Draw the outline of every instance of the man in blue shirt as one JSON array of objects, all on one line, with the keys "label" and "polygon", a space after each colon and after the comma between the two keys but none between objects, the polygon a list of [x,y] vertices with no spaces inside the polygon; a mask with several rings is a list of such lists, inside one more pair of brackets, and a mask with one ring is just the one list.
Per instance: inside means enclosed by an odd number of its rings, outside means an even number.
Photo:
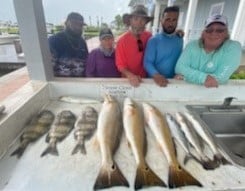
[{"label": "man in blue shirt", "polygon": [[49,38],[49,44],[51,53],[53,57],[54,67],[53,65],[54,75],[60,77],[84,77],[85,64],[88,54],[88,49],[85,40],[81,37],[83,30],[84,22],[84,18],[79,13],[73,12],[69,14],[65,23],[65,30],[58,33],[54,35]]},{"label": "man in blue shirt", "polygon": [[174,78],[175,72],[174,73],[176,63],[181,53],[183,46],[183,40],[181,32],[176,33],[176,29],[178,21],[179,13],[179,7],[175,6],[166,7],[162,15],[161,22],[163,31],[150,39],[147,44],[144,57],[144,67],[147,72],[149,76],[153,78],[156,84],[160,86],[167,86],[168,82],[167,78]]}]

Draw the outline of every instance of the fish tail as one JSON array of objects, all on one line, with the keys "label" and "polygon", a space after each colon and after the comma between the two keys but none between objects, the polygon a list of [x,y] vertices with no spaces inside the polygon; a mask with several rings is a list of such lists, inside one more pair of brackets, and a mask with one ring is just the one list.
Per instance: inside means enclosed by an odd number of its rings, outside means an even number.
[{"label": "fish tail", "polygon": [[196,157],[190,154],[187,154],[184,159],[184,164],[185,166],[190,159],[195,159],[196,160],[197,159],[198,160]]},{"label": "fish tail", "polygon": [[49,144],[47,148],[45,149],[41,155],[41,157],[46,156],[44,155],[51,154],[57,156],[59,155],[58,152],[56,145],[56,143],[52,143],[54,144]]},{"label": "fish tail", "polygon": [[202,161],[202,165],[204,169],[208,170],[212,170],[220,166],[218,165],[220,164],[219,161],[213,160],[214,161],[210,160],[204,160],[206,161]]},{"label": "fish tail", "polygon": [[218,161],[220,163],[224,165],[228,165],[232,163],[226,159],[222,154],[215,154],[214,157],[214,161]]},{"label": "fish tail", "polygon": [[72,152],[72,156],[73,155],[79,152],[79,151],[83,154],[87,154],[86,149],[84,143],[78,143],[74,148]]},{"label": "fish tail", "polygon": [[153,171],[147,164],[145,166],[139,165],[137,168],[136,176],[135,181],[135,190],[140,189],[143,187],[152,186],[161,186],[166,187],[166,185]]},{"label": "fish tail", "polygon": [[17,156],[17,158],[20,158],[23,154],[26,148],[25,146],[21,146],[16,149],[16,150],[12,152],[10,156],[18,155]]},{"label": "fish tail", "polygon": [[17,156],[17,158],[20,158],[23,154],[29,143],[29,141],[27,140],[23,140],[23,141],[19,147],[14,151],[12,152],[10,156],[18,155]]},{"label": "fish tail", "polygon": [[194,155],[190,153],[189,153],[185,156],[184,160],[184,164],[185,166],[190,159],[196,160],[195,161],[203,166],[203,161],[202,161],[197,157]]},{"label": "fish tail", "polygon": [[96,181],[94,185],[94,190],[108,188],[115,186],[122,186],[129,187],[129,183],[128,182],[122,173],[118,166],[114,161],[112,165],[112,166],[108,168],[108,166],[104,165],[103,164],[98,175]]},{"label": "fish tail", "polygon": [[170,189],[171,188],[175,188],[188,185],[196,185],[202,187],[201,183],[197,180],[188,172],[182,168],[180,166],[176,167],[172,165],[172,166],[169,167],[169,175],[168,179]]}]

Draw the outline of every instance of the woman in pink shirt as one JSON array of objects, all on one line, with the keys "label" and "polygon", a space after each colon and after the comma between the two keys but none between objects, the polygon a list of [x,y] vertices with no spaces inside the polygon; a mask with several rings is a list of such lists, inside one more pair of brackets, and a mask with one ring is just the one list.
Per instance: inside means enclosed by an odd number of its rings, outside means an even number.
[{"label": "woman in pink shirt", "polygon": [[147,23],[153,19],[153,17],[148,17],[146,8],[142,5],[137,5],[134,9],[131,14],[125,14],[123,17],[125,23],[129,25],[128,31],[123,34],[120,38],[117,43],[116,50],[116,64],[118,69],[122,74],[122,76],[128,78],[131,85],[135,87],[139,86],[142,78],[146,77],[146,73],[143,66],[144,49],[148,40],[151,36],[150,32],[145,31],[145,27]]}]

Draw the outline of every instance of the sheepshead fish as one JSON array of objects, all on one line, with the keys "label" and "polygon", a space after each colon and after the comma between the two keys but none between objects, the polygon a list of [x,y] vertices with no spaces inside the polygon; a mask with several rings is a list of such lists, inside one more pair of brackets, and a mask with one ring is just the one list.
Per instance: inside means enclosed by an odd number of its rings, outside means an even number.
[{"label": "sheepshead fish", "polygon": [[15,155],[19,158],[21,157],[26,148],[29,144],[29,143],[33,142],[37,140],[46,133],[48,132],[54,119],[54,115],[51,111],[47,110],[43,110],[31,120],[29,124],[27,124],[27,126],[23,133],[20,137],[20,145],[11,155],[11,156]]},{"label": "sheepshead fish", "polygon": [[185,136],[183,132],[180,128],[180,124],[178,122],[171,114],[167,113],[166,112],[165,116],[171,131],[172,136],[175,141],[182,147],[186,154],[185,158],[184,159],[184,163],[190,158],[195,160],[197,162],[201,164],[201,161],[195,156],[191,153],[190,148],[190,144]]},{"label": "sheepshead fish", "polygon": [[[217,144],[217,142],[216,142],[211,134],[205,126],[197,121],[194,116],[188,113],[185,113],[186,118],[191,122],[196,131],[209,146],[211,149],[214,155],[214,160],[213,158],[214,163],[231,164],[221,153]],[[218,164],[217,165],[218,167]]]},{"label": "sheepshead fish", "polygon": [[97,125],[98,112],[97,114],[97,112],[93,107],[87,106],[84,110],[81,115],[78,119],[75,124],[74,136],[77,141],[77,143],[75,147],[72,152],[72,154],[74,154],[80,151],[82,154],[86,154],[85,141],[85,140],[90,138],[93,134],[96,129]]},{"label": "sheepshead fish", "polygon": [[116,163],[113,158],[113,156],[117,149],[119,145],[122,131],[122,124],[121,113],[118,102],[110,95],[105,95],[104,101],[100,112],[98,117],[97,128],[96,137],[97,135],[97,140],[99,144],[101,153],[102,161],[101,167],[95,183],[94,185],[94,189],[102,189],[111,187],[116,186],[124,186],[129,187],[129,184]]},{"label": "sheepshead fish", "polygon": [[[197,153],[197,156],[201,162],[202,165],[204,169],[208,170],[212,170],[216,168],[218,166],[216,162],[214,162],[208,158],[204,152],[204,146],[201,138],[196,132],[194,127],[186,117],[182,113],[178,112],[175,115],[177,120],[179,123],[181,128],[188,140],[191,144]],[[187,158],[185,162],[185,163],[187,162]]]},{"label": "sheepshead fish", "polygon": [[149,166],[146,161],[145,159],[146,151],[146,135],[144,129],[143,119],[139,109],[134,101],[129,98],[125,98],[124,102],[123,117],[123,122],[124,128],[126,135],[127,140],[129,143],[135,158],[137,166],[137,170],[136,175],[134,188],[139,189],[143,187],[154,186],[162,186],[166,187],[166,185],[153,171]]},{"label": "sheepshead fish", "polygon": [[168,183],[170,188],[181,187],[181,186],[192,185],[202,186],[200,182],[197,180],[188,172],[181,167],[176,157],[176,153],[168,124],[165,118],[158,109],[151,105],[146,103],[143,103],[143,107],[145,119],[148,125],[152,131],[162,150],[165,155],[167,160],[169,164],[169,170]]},{"label": "sheepshead fish", "polygon": [[46,137],[46,142],[49,143],[48,146],[41,155],[41,157],[42,157],[49,153],[53,155],[57,155],[58,157],[58,151],[56,146],[57,142],[61,142],[71,131],[73,129],[76,118],[76,117],[72,112],[68,110],[64,110],[64,111],[59,112],[51,128]]}]

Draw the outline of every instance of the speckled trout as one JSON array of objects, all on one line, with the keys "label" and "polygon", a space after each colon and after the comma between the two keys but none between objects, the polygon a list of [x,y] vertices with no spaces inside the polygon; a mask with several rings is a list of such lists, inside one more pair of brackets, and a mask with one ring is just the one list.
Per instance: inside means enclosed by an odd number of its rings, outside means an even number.
[{"label": "speckled trout", "polygon": [[76,120],[76,116],[70,111],[68,110],[64,110],[57,114],[54,123],[48,133],[46,137],[46,142],[49,143],[48,146],[41,155],[41,157],[45,156],[46,154],[50,154],[58,156],[58,151],[56,146],[57,142],[61,142],[64,138],[68,136],[68,135],[74,127],[74,124]]},{"label": "speckled trout", "polygon": [[147,148],[146,137],[144,128],[143,117],[138,107],[134,101],[129,98],[125,98],[124,102],[123,117],[123,122],[124,128],[126,135],[127,140],[130,145],[131,148],[136,161],[137,166],[137,170],[136,175],[134,188],[139,189],[143,187],[154,186],[166,186],[166,185],[152,170],[147,163],[145,159],[146,152]]},{"label": "speckled trout", "polygon": [[151,105],[147,103],[143,103],[143,108],[145,119],[149,127],[152,131],[155,137],[163,152],[164,153],[169,165],[169,170],[168,183],[170,188],[180,187],[183,186],[190,185],[194,185],[201,186],[200,182],[194,178],[191,174],[181,167],[176,157],[176,151],[173,142],[168,124],[165,118],[158,109]]},{"label": "speckled trout", "polygon": [[32,142],[36,141],[37,140],[42,136],[49,131],[50,128],[55,116],[54,115],[51,111],[47,110],[43,110],[37,115],[27,124],[26,128],[23,133],[20,137],[20,145],[10,156],[17,155],[18,158],[20,158],[28,145]]},{"label": "speckled trout", "polygon": [[189,113],[186,112],[184,115],[185,115],[187,119],[191,122],[196,131],[209,146],[212,151],[214,155],[214,160],[213,158],[214,163],[231,164],[223,155],[220,151],[217,143],[212,135],[204,125],[205,124],[201,124],[201,122],[198,122],[194,116]]},{"label": "speckled trout", "polygon": [[98,143],[99,143],[101,154],[102,159],[101,166],[98,176],[94,185],[94,190],[99,189],[108,188],[114,186],[124,186],[129,187],[128,183],[115,161],[114,161],[113,157],[119,145],[122,129],[122,120],[121,113],[118,102],[110,95],[105,95],[104,101],[100,112],[98,118],[97,126],[97,130],[96,134]]},{"label": "speckled trout", "polygon": [[168,113],[166,113],[165,116],[168,123],[169,127],[171,131],[172,136],[175,141],[176,142],[182,147],[185,152],[184,164],[186,163],[189,158],[193,159],[197,162],[201,164],[202,164],[200,160],[194,155],[191,152],[190,148],[190,144],[187,139],[184,133],[180,128],[180,124],[179,123],[172,114]]},{"label": "speckled trout", "polygon": [[82,154],[86,154],[85,141],[85,140],[90,138],[93,134],[96,129],[97,125],[98,114],[96,110],[92,107],[90,106],[86,106],[84,110],[77,120],[75,124],[74,136],[77,142],[76,146],[75,147],[72,152],[72,154],[74,154],[80,151]]},{"label": "speckled trout", "polygon": [[186,116],[179,112],[175,113],[176,118],[180,125],[180,126],[186,137],[191,144],[195,150],[197,154],[197,156],[201,162],[202,165],[204,169],[208,170],[212,170],[218,167],[219,165],[216,161],[212,161],[204,152],[204,146],[202,140],[202,139],[197,133],[195,130],[195,128],[191,122],[186,118]]}]

